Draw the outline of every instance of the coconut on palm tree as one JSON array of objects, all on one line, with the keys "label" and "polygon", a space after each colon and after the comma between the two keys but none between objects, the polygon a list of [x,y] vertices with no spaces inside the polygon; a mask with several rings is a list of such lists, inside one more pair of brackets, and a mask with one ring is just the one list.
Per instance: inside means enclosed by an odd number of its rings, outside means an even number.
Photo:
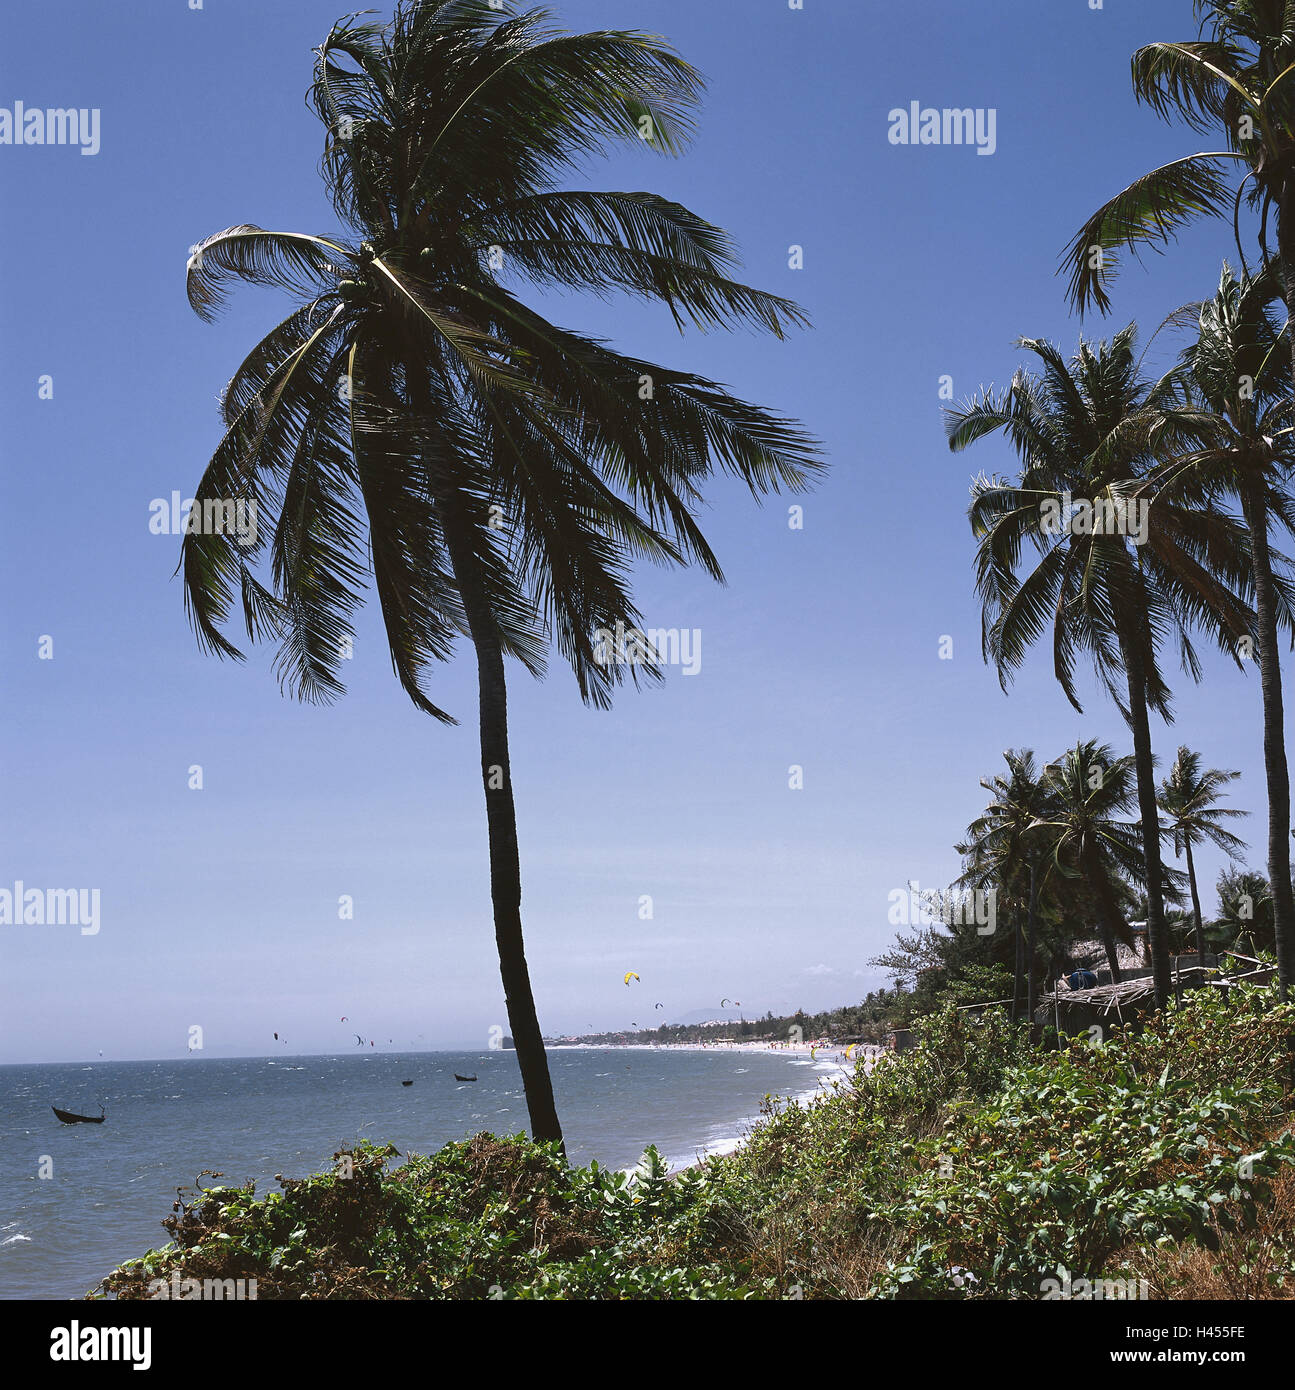
[{"label": "coconut on palm tree", "polygon": [[1204,931],[1192,848],[1208,841],[1234,858],[1245,848],[1244,842],[1227,830],[1223,822],[1227,819],[1249,815],[1245,810],[1222,807],[1217,804],[1222,788],[1240,776],[1239,772],[1203,768],[1201,755],[1185,746],[1180,746],[1174,763],[1160,788],[1160,803],[1176,855],[1185,855],[1195,927],[1198,964],[1204,965]]},{"label": "coconut on palm tree", "polygon": [[[1249,630],[1250,611],[1241,595],[1249,581],[1245,540],[1237,524],[1215,510],[1160,498],[1151,506],[1151,432],[1172,388],[1140,378],[1134,353],[1136,328],[1131,324],[1108,343],[1082,343],[1069,363],[1054,345],[1038,340],[1020,340],[1043,364],[1037,376],[1020,369],[1005,392],[987,392],[948,415],[949,445],[956,452],[997,431],[1005,434],[1022,464],[1017,481],[979,476],[973,483],[969,515],[978,544],[977,586],[982,606],[982,650],[1005,686],[1036,640],[1051,631],[1054,673],[1073,708],[1082,712],[1076,685],[1076,660],[1086,654],[1132,730],[1146,887],[1149,900],[1148,932],[1158,1007],[1167,1006],[1171,984],[1163,901],[1165,893],[1149,714],[1171,719],[1170,690],[1161,671],[1161,648],[1172,639],[1187,672],[1197,678],[1201,670],[1189,630],[1201,627],[1227,651]],[[1027,551],[1038,558],[1031,568],[1024,560]]]},{"label": "coconut on palm tree", "polygon": [[200,643],[219,655],[241,655],[222,629],[239,605],[250,638],[278,640],[277,672],[286,691],[310,701],[335,698],[354,613],[371,578],[397,680],[419,710],[452,723],[429,689],[429,674],[463,636],[475,649],[494,926],[504,992],[535,1139],[561,1140],[522,936],[520,868],[508,738],[505,658],[540,674],[551,641],[572,666],[583,699],[604,706],[620,682],[659,674],[655,666],[621,659],[606,634],[638,627],[627,571],[637,557],[722,572],[694,518],[704,482],[718,468],[760,492],[804,485],[818,458],[803,431],[704,378],[616,352],[606,342],[557,325],[521,297],[526,285],[627,294],[664,304],[680,325],[747,324],[779,335],[803,318],[793,304],[736,282],[728,236],[684,207],[650,193],[567,191],[558,180],[610,140],[665,154],[682,147],[701,79],[661,40],[636,32],[562,33],[541,10],[517,16],[463,0],[404,0],[386,26],[355,17],[337,23],[317,52],[311,102],[326,130],[322,172],[342,230],[329,236],[237,226],[201,242],[188,267],[189,302],[210,319],[235,279],[276,286],[295,297],[294,310],[250,351],[222,398],[226,431],[194,495],[254,501],[260,522],[253,545],[219,532],[186,535],[181,558],[187,606]]}]

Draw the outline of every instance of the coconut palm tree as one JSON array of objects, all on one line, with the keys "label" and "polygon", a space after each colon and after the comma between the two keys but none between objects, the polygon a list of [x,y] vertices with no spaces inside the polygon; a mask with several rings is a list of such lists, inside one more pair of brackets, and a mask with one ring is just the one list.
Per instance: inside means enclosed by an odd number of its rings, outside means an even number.
[{"label": "coconut palm tree", "polygon": [[1222,148],[1201,151],[1161,166],[1138,178],[1089,217],[1063,254],[1062,268],[1069,271],[1069,297],[1081,312],[1092,306],[1107,313],[1112,305],[1106,287],[1117,273],[1117,251],[1164,247],[1185,224],[1213,215],[1230,220],[1240,246],[1239,210],[1243,199],[1259,214],[1258,231],[1265,269],[1270,268],[1267,233],[1269,218],[1274,220],[1277,254],[1268,291],[1281,293],[1295,319],[1295,24],[1287,0],[1193,0],[1200,31],[1192,42],[1153,42],[1135,51],[1131,64],[1134,96],[1167,122],[1180,121],[1201,135],[1217,135]]},{"label": "coconut palm tree", "polygon": [[681,149],[701,86],[699,76],[661,40],[634,32],[561,33],[541,10],[514,17],[479,0],[402,0],[389,23],[340,20],[317,51],[311,103],[326,128],[322,172],[343,232],[329,236],[234,226],[196,247],[187,279],[193,309],[210,319],[235,279],[276,286],[295,296],[294,310],[250,351],[222,398],[226,432],[196,491],[196,499],[245,498],[257,505],[261,525],[250,547],[223,533],[187,535],[181,558],[187,606],[200,643],[221,656],[241,655],[222,630],[239,600],[249,637],[278,641],[277,672],[286,691],[306,700],[331,700],[367,576],[373,578],[395,675],[417,709],[453,723],[428,693],[427,674],[464,636],[475,649],[494,926],[506,1003],[535,1139],[562,1140],[522,938],[520,869],[508,738],[505,657],[539,675],[554,639],[587,702],[605,707],[618,683],[659,674],[608,643],[618,621],[637,631],[627,569],[636,557],[721,571],[694,518],[704,480],[719,468],[760,492],[804,485],[819,460],[799,427],[737,399],[712,381],[617,352],[602,341],[559,326],[519,297],[525,284],[627,294],[664,303],[679,325],[750,325],[779,334],[804,320],[794,305],[731,279],[735,253],[725,233],[679,205],[648,193],[564,191],[558,179],[610,140],[665,154]]},{"label": "coconut palm tree", "polygon": [[1097,910],[1099,931],[1114,983],[1121,980],[1116,940],[1133,947],[1133,935],[1121,911],[1116,884],[1122,881],[1142,882],[1145,872],[1139,822],[1125,817],[1137,807],[1136,765],[1132,756],[1116,757],[1109,745],[1087,739],[1044,769],[1044,778],[1050,792],[1050,813],[1040,828],[1046,838],[1054,864],[1064,877],[1081,877],[1088,886]]},{"label": "coconut palm tree", "polygon": [[981,779],[981,786],[992,795],[984,813],[969,825],[964,842],[956,847],[964,859],[964,871],[957,883],[960,888],[994,889],[996,906],[1012,913],[1014,923],[1015,959],[1012,1019],[1018,1019],[1021,999],[1024,992],[1028,1019],[1033,1022],[1035,1003],[1035,932],[1038,915],[1044,842],[1037,829],[1049,810],[1047,786],[1039,774],[1032,749],[1004,751],[1007,773]]},{"label": "coconut palm tree", "polygon": [[1291,593],[1269,537],[1273,521],[1295,530],[1295,513],[1287,487],[1295,462],[1295,410],[1281,347],[1283,327],[1273,321],[1263,286],[1225,265],[1214,298],[1192,308],[1197,333],[1181,357],[1182,408],[1166,413],[1164,446],[1172,455],[1161,469],[1160,486],[1201,499],[1237,496],[1251,540],[1257,628],[1249,646],[1259,665],[1264,727],[1264,760],[1269,813],[1268,848],[1280,982],[1289,987],[1295,967],[1295,900],[1290,887],[1290,782],[1284,734],[1284,708],[1278,628],[1291,626]]},{"label": "coconut palm tree", "polygon": [[[1149,43],[1132,56],[1134,95],[1166,121],[1180,120],[1202,135],[1217,134],[1224,148],[1200,151],[1151,170],[1105,204],[1084,224],[1062,257],[1070,273],[1069,294],[1081,312],[1090,305],[1106,313],[1111,305],[1105,287],[1117,268],[1112,252],[1165,246],[1184,225],[1209,215],[1229,218],[1241,247],[1240,210],[1243,198],[1257,214],[1263,270],[1257,278],[1264,298],[1278,293],[1285,301],[1288,323],[1295,319],[1295,21],[1286,0],[1194,0],[1200,28],[1196,41]],[[1265,767],[1269,799],[1269,871],[1273,881],[1279,984],[1284,994],[1295,984],[1295,896],[1286,887],[1290,880],[1290,788],[1283,742],[1275,637],[1264,669],[1266,629],[1271,628],[1271,599],[1262,592],[1263,577],[1257,573],[1258,642],[1265,713]],[[1252,494],[1242,500],[1255,533],[1256,572],[1265,567],[1267,536]],[[1295,334],[1288,336],[1289,369],[1295,382]],[[1277,255],[1270,259],[1268,232],[1271,218]]]},{"label": "coconut palm tree", "polygon": [[[1075,685],[1075,659],[1085,652],[1132,730],[1149,912],[1148,927],[1158,1007],[1166,1007],[1171,986],[1149,712],[1171,719],[1170,691],[1159,669],[1164,641],[1176,639],[1185,671],[1197,678],[1201,669],[1188,629],[1200,626],[1235,656],[1235,642],[1248,631],[1249,610],[1241,597],[1248,582],[1244,538],[1233,521],[1213,510],[1161,501],[1150,507],[1150,435],[1158,413],[1170,401],[1170,387],[1141,380],[1134,355],[1136,327],[1130,324],[1109,343],[1082,343],[1069,363],[1054,345],[1024,338],[1020,343],[1043,363],[1038,376],[1019,370],[1005,392],[988,392],[948,414],[949,445],[956,452],[998,430],[1004,432],[1023,464],[1017,482],[981,476],[973,482],[970,521],[978,538],[977,585],[983,610],[982,649],[1005,685],[1034,642],[1051,628],[1055,675],[1072,706],[1082,711]],[[1040,557],[1023,580],[1016,578],[1026,544]]]},{"label": "coconut palm tree", "polygon": [[1160,801],[1174,845],[1175,855],[1185,855],[1195,927],[1198,964],[1204,965],[1203,923],[1192,850],[1194,845],[1209,841],[1232,857],[1237,857],[1246,844],[1224,827],[1223,820],[1248,815],[1246,811],[1216,805],[1223,786],[1241,776],[1237,771],[1203,770],[1201,755],[1185,746],[1180,746],[1174,763],[1160,788]]},{"label": "coconut palm tree", "polygon": [[1221,943],[1225,942],[1247,953],[1273,949],[1274,942],[1273,921],[1273,902],[1270,883],[1262,873],[1231,864],[1219,874],[1216,884],[1220,915],[1212,925],[1213,933]]}]

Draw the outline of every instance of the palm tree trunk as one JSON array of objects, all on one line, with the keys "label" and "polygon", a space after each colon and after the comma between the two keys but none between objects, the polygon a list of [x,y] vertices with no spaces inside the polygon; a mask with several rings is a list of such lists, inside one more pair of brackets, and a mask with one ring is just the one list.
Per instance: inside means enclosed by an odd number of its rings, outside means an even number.
[{"label": "palm tree trunk", "polygon": [[1121,636],[1121,646],[1127,676],[1148,903],[1148,941],[1153,971],[1156,1008],[1164,1012],[1168,1006],[1172,985],[1163,902],[1163,873],[1160,848],[1160,829],[1146,691],[1146,680],[1141,656],[1132,642],[1126,642]]},{"label": "palm tree trunk", "polygon": [[1037,1005],[1035,957],[1035,941],[1038,893],[1037,888],[1037,863],[1032,860],[1030,866],[1030,880],[1027,940],[1027,1002],[1028,1022],[1031,1041],[1035,1038],[1036,1023],[1035,1012]]},{"label": "palm tree trunk", "polygon": [[1119,983],[1122,977],[1118,959],[1117,938],[1115,927],[1116,908],[1109,880],[1096,858],[1095,853],[1090,844],[1084,851],[1084,869],[1098,906],[1099,922],[1103,945],[1108,961],[1112,983]]},{"label": "palm tree trunk", "polygon": [[442,506],[443,533],[464,606],[478,663],[481,763],[487,810],[491,888],[495,933],[508,1020],[523,1081],[533,1139],[563,1143],[525,955],[520,911],[521,885],[515,808],[510,770],[504,661],[498,632],[478,576],[475,559],[452,506]]},{"label": "palm tree trunk", "polygon": [[1292,955],[1295,950],[1295,896],[1292,892],[1290,854],[1290,781],[1284,739],[1284,718],[1275,597],[1268,538],[1268,516],[1262,481],[1256,480],[1242,490],[1242,507],[1250,539],[1253,562],[1258,655],[1264,723],[1264,756],[1269,812],[1268,835],[1268,870],[1271,884],[1279,987],[1284,998],[1292,984]]},{"label": "palm tree trunk", "polygon": [[1020,1004],[1022,993],[1024,966],[1024,944],[1022,923],[1019,916],[1016,916],[1015,931],[1015,954],[1014,987],[1011,1016],[1013,1022],[1019,1021],[1020,1013]]},{"label": "palm tree trunk", "polygon": [[1196,938],[1198,965],[1203,968],[1205,964],[1204,957],[1202,916],[1190,840],[1184,836],[1186,860],[1196,931]]}]

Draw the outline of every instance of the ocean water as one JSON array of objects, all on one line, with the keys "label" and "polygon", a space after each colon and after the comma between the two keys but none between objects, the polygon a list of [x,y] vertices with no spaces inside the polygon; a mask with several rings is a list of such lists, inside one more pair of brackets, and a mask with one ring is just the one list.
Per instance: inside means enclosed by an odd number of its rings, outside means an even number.
[{"label": "ocean water", "polygon": [[[513,1052],[323,1056],[0,1066],[0,1298],[80,1298],[117,1264],[167,1241],[161,1225],[180,1186],[189,1187],[203,1170],[218,1170],[229,1185],[254,1179],[259,1193],[277,1189],[273,1176],[299,1177],[329,1168],[336,1149],[360,1138],[394,1143],[401,1153],[423,1153],[484,1130],[505,1134],[526,1128],[526,1107]],[[735,1145],[750,1127],[766,1094],[801,1096],[830,1083],[836,1069],[794,1054],[625,1048],[551,1050],[550,1065],[570,1161],[626,1168],[653,1142],[676,1167]],[[64,1126],[49,1106],[91,1115],[107,1111],[106,1124]],[[454,1072],[479,1078],[476,1083],[455,1083]]]}]

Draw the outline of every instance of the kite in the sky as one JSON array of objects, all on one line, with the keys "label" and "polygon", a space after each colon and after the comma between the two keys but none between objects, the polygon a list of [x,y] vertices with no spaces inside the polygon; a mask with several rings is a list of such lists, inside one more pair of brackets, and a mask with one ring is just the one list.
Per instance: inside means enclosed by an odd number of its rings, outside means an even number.
[{"label": "kite in the sky", "polygon": [[357,1045],[363,1046],[365,1040],[357,1033],[356,1036],[357,1041]]},{"label": "kite in the sky", "polygon": [[630,971],[625,974],[624,979],[624,984],[628,987],[631,979],[637,980],[641,982],[640,976],[636,972]]}]

